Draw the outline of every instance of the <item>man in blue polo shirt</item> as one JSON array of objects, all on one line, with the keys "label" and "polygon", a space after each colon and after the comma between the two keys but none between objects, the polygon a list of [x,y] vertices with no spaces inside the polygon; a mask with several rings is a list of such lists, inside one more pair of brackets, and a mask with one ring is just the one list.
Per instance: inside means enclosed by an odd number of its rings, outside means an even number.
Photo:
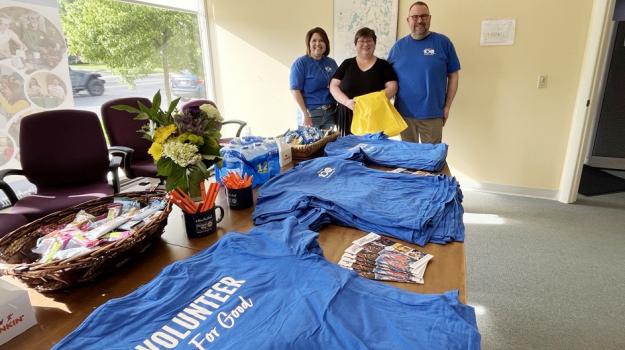
[{"label": "man in blue polo shirt", "polygon": [[460,64],[452,42],[444,35],[429,31],[431,19],[429,9],[426,3],[419,1],[411,5],[407,21],[412,33],[397,41],[390,51],[388,60],[393,66],[398,76],[399,89],[395,101],[395,106],[404,118],[409,127],[401,133],[402,140],[406,141],[428,143],[440,143],[442,139],[442,129],[449,116],[449,111],[458,87]]}]

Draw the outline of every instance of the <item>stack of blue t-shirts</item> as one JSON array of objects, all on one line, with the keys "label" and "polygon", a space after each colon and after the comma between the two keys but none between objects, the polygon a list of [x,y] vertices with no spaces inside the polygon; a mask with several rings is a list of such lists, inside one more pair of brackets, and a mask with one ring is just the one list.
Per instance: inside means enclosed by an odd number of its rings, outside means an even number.
[{"label": "stack of blue t-shirts", "polygon": [[398,167],[431,171],[439,171],[445,164],[448,148],[447,144],[442,143],[436,144],[404,142],[389,139],[382,133],[374,133],[361,136],[351,135],[339,138],[335,141],[327,144],[325,148],[325,154],[328,156],[334,156],[346,159],[366,161],[383,166]]},{"label": "stack of blue t-shirts", "polygon": [[253,218],[257,225],[294,216],[307,223],[311,229],[320,229],[318,220],[327,220],[326,216],[341,225],[384,234],[421,245],[431,242],[443,244],[452,241],[464,241],[463,209],[461,204],[462,194],[455,178],[442,175],[432,176],[418,176],[410,174],[393,173],[367,168],[363,163],[332,157],[323,157],[300,163],[292,169],[274,178],[261,187]]},{"label": "stack of blue t-shirts", "polygon": [[459,303],[457,291],[428,295],[420,295],[362,278],[355,273],[324,260],[317,239],[317,233],[296,228],[297,220],[293,218],[282,222],[252,229],[249,234],[229,233],[210,248],[191,257],[168,266],[153,280],[125,297],[111,300],[98,308],[75,330],[57,344],[54,349],[72,350],[77,349],[254,349],[480,349],[480,337],[473,308]]}]

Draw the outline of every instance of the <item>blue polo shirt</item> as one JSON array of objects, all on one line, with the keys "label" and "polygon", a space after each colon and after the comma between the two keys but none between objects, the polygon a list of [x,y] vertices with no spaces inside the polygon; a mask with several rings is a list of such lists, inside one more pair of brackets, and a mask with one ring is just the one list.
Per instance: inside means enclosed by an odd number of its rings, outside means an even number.
[{"label": "blue polo shirt", "polygon": [[248,234],[228,233],[213,246],[187,259],[170,264],[153,280],[125,297],[111,300],[98,308],[74,331],[55,345],[54,349],[134,349],[138,350],[177,349],[254,349],[384,349],[480,349],[480,337],[473,308],[459,303],[457,290],[439,294],[417,294],[363,278],[324,259],[317,240],[318,233],[302,229],[292,217],[279,223],[254,228]]},{"label": "blue polo shirt", "polygon": [[338,67],[336,63],[332,58],[324,57],[317,61],[308,55],[304,55],[295,60],[291,67],[290,76],[290,90],[300,90],[303,96],[307,108],[312,109],[327,104],[334,103],[334,100],[329,91],[329,83],[336,70]]},{"label": "blue polo shirt", "polygon": [[388,60],[392,65],[398,77],[399,90],[396,96],[395,106],[402,116],[407,118],[426,119],[442,117],[445,103],[448,74],[458,71],[460,67],[459,60],[452,42],[444,35],[432,31],[427,37],[421,40],[416,40],[408,35],[397,41],[392,48],[389,54]]}]

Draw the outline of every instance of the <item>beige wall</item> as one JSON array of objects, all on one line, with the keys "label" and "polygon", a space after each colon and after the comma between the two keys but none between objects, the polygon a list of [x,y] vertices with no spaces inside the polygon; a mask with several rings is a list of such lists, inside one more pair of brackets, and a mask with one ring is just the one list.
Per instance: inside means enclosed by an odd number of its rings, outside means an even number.
[{"label": "beige wall", "polygon": [[[471,1],[429,1],[432,17],[432,30],[446,34],[454,42],[461,61],[460,88],[444,133],[444,140],[450,144],[449,162],[454,172],[462,179],[484,183],[554,191],[558,189],[567,143],[592,2],[588,0],[555,0],[543,1],[481,0]],[[247,1],[207,0],[214,26],[212,40],[218,102],[226,117],[245,119],[251,124],[253,134],[275,135],[294,125],[295,105],[288,90],[288,75],[291,62],[304,52],[303,36],[313,26],[325,27],[332,40],[333,1]],[[481,19],[516,18],[516,38],[513,46],[483,47],[478,44]],[[400,1],[398,36],[409,33],[405,21],[410,1]],[[537,77],[541,74],[549,75],[547,89],[536,89]]]},{"label": "beige wall", "polygon": [[[433,16],[431,30],[445,33],[453,40],[461,60],[460,89],[450,115],[450,121],[444,132],[444,138],[450,145],[449,161],[455,172],[478,182],[552,190],[558,189],[567,144],[592,2],[587,0],[512,1],[482,0],[468,2],[459,1],[430,1],[430,9]],[[516,18],[516,36],[514,46],[479,46],[480,23],[483,19]],[[547,89],[536,89],[537,77],[542,74],[548,75]],[[400,18],[405,18],[411,1],[400,1]],[[401,37],[409,32],[405,24],[399,27]]]},{"label": "beige wall", "polygon": [[332,21],[333,1],[292,1],[286,0],[258,1],[240,0],[236,1],[222,0],[207,0],[208,8],[212,12],[214,24],[213,45],[217,99],[225,117],[243,119],[250,123],[253,134],[268,136],[277,135],[296,126],[296,106],[290,94],[288,81],[290,65],[298,57],[305,54],[304,36],[307,31],[316,26],[324,28],[332,38]]}]

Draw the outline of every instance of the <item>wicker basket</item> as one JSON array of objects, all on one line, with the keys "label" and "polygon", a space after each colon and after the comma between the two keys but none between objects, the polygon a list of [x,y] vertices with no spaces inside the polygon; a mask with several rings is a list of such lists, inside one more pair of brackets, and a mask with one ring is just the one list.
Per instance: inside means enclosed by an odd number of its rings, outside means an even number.
[{"label": "wicker basket", "polygon": [[327,143],[335,141],[339,136],[339,132],[335,132],[328,135],[313,143],[305,145],[291,145],[292,157],[293,161],[300,161],[310,159],[317,157],[322,156],[324,148]]},{"label": "wicker basket", "polygon": [[[157,218],[140,228],[129,237],[97,248],[91,252],[66,259],[43,263],[35,262],[41,257],[30,250],[36,245],[37,239],[46,234],[40,228],[50,225],[66,224],[72,221],[78,211],[83,210],[93,215],[99,215],[107,212],[107,205],[113,202],[113,196],[109,196],[90,201],[46,216],[24,226],[6,235],[0,239],[0,258],[3,262],[0,266],[0,275],[9,275],[17,277],[27,285],[39,291],[50,291],[63,289],[76,286],[95,279],[99,276],[120,267],[133,257],[142,253],[157,239],[159,239],[167,222],[167,218],[171,210],[171,203],[167,203],[165,209]],[[132,192],[116,195],[132,198],[146,204],[151,197],[165,197],[165,192],[161,191],[154,192]]]}]

